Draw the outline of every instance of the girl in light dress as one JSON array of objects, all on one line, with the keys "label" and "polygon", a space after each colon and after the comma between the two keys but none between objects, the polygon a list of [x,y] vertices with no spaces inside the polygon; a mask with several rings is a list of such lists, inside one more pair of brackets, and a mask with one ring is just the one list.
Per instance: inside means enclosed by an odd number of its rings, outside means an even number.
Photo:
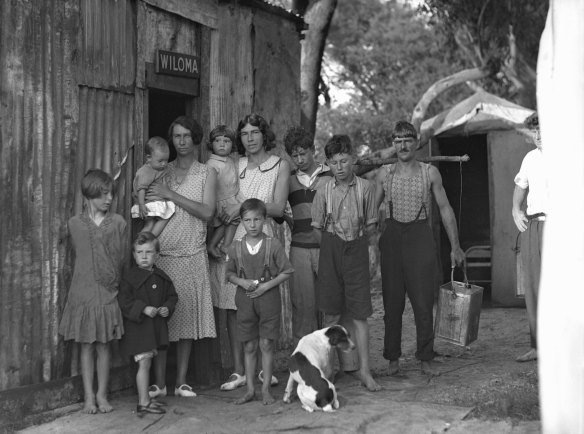
[{"label": "girl in light dress", "polygon": [[[84,206],[81,215],[73,216],[68,222],[68,228],[75,254],[75,262],[73,275],[58,332],[67,340],[73,340],[81,345],[81,367],[84,391],[84,412],[90,414],[111,412],[113,408],[108,402],[107,397],[111,352],[109,343],[115,339],[120,339],[124,333],[122,316],[117,300],[118,288],[121,271],[126,251],[126,222],[120,215],[110,212],[114,189],[114,181],[109,174],[99,169],[91,169],[85,175],[81,184]],[[95,371],[97,371],[98,387],[94,393],[93,383]]]}]

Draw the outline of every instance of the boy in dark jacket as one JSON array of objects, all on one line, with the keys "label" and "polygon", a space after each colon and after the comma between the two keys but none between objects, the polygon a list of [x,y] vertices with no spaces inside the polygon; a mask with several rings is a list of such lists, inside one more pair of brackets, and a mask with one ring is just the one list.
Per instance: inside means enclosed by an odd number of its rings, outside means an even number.
[{"label": "boy in dark jacket", "polygon": [[[133,244],[133,254],[136,264],[125,271],[122,277],[118,296],[118,300],[124,319],[125,334],[120,342],[122,353],[128,356],[132,356],[138,364],[136,379],[139,401],[137,408],[137,414],[151,413],[160,414],[165,412],[156,401],[151,401],[148,392],[149,373],[152,359],[157,357],[160,352],[166,351],[169,344],[167,322],[174,310],[178,297],[171,279],[161,270],[155,267],[154,263],[160,249],[158,240],[151,232],[140,232]],[[155,360],[156,376],[156,385],[165,387],[165,366],[158,366]]]}]

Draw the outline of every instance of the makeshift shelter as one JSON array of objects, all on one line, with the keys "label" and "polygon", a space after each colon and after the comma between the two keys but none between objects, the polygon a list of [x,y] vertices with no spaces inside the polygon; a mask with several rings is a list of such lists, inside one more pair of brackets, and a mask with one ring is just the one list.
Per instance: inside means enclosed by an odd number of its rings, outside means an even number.
[{"label": "makeshift shelter", "polygon": [[[152,135],[166,136],[169,123],[180,114],[196,118],[207,132],[217,124],[237,125],[237,121],[250,112],[262,113],[280,138],[289,126],[300,123],[300,31],[306,26],[300,17],[262,0],[32,0],[0,3],[0,101],[1,202],[0,249],[0,297],[2,301],[0,319],[0,428],[18,412],[43,411],[77,400],[82,396],[76,345],[65,344],[57,331],[71,276],[71,243],[67,236],[66,221],[82,209],[80,181],[88,168],[101,168],[117,177],[117,188],[113,210],[129,219],[133,175],[143,163],[143,143]],[[211,343],[201,340],[193,353],[197,381],[210,382],[221,380],[223,360],[215,360]],[[119,355],[113,358],[111,389],[115,391],[134,382]],[[291,326],[283,329],[283,336],[291,338]],[[206,161],[206,146],[202,145],[201,160]]]},{"label": "makeshift shelter", "polygon": [[[457,217],[462,250],[482,246],[490,247],[490,271],[487,267],[479,278],[490,285],[491,300],[494,305],[509,306],[520,306],[525,302],[517,296],[516,261],[516,246],[518,232],[511,215],[512,198],[514,186],[514,178],[526,153],[535,148],[521,132],[524,121],[533,111],[486,92],[479,91],[451,108],[423,122],[421,128],[422,134],[431,137],[430,151],[432,155],[470,155],[470,161],[464,164],[440,163],[439,168],[448,197]],[[449,244],[443,231],[441,246],[441,257],[444,269],[450,269]]]}]

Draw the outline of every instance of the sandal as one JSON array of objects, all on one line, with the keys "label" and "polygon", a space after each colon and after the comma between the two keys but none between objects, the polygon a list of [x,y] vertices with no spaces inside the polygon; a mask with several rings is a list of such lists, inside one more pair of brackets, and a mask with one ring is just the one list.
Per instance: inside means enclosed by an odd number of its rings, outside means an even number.
[{"label": "sandal", "polygon": [[227,382],[226,382],[220,386],[220,390],[224,391],[228,391],[233,390],[246,384],[246,376],[235,373],[233,373],[229,378]]},{"label": "sandal", "polygon": [[155,405],[154,406],[152,402],[150,402],[146,405],[137,405],[137,413],[138,415],[142,415],[146,413],[157,414],[163,414],[167,411]]},{"label": "sandal", "polygon": [[[278,379],[273,375],[272,374],[270,385],[273,386],[278,385],[279,383]],[[263,370],[261,370],[258,374],[258,378],[263,384]]]}]

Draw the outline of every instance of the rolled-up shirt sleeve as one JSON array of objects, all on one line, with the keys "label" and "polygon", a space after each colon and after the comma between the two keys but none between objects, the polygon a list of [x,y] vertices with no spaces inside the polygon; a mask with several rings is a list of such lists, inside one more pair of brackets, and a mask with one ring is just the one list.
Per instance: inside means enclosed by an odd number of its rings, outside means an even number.
[{"label": "rolled-up shirt sleeve", "polygon": [[325,188],[323,187],[317,191],[312,204],[311,213],[312,219],[311,226],[317,229],[323,229],[324,222],[326,215],[326,207]]},{"label": "rolled-up shirt sleeve", "polygon": [[375,206],[375,186],[370,182],[365,180],[363,189],[364,211],[364,222],[365,226],[376,223],[378,220],[378,211]]}]

